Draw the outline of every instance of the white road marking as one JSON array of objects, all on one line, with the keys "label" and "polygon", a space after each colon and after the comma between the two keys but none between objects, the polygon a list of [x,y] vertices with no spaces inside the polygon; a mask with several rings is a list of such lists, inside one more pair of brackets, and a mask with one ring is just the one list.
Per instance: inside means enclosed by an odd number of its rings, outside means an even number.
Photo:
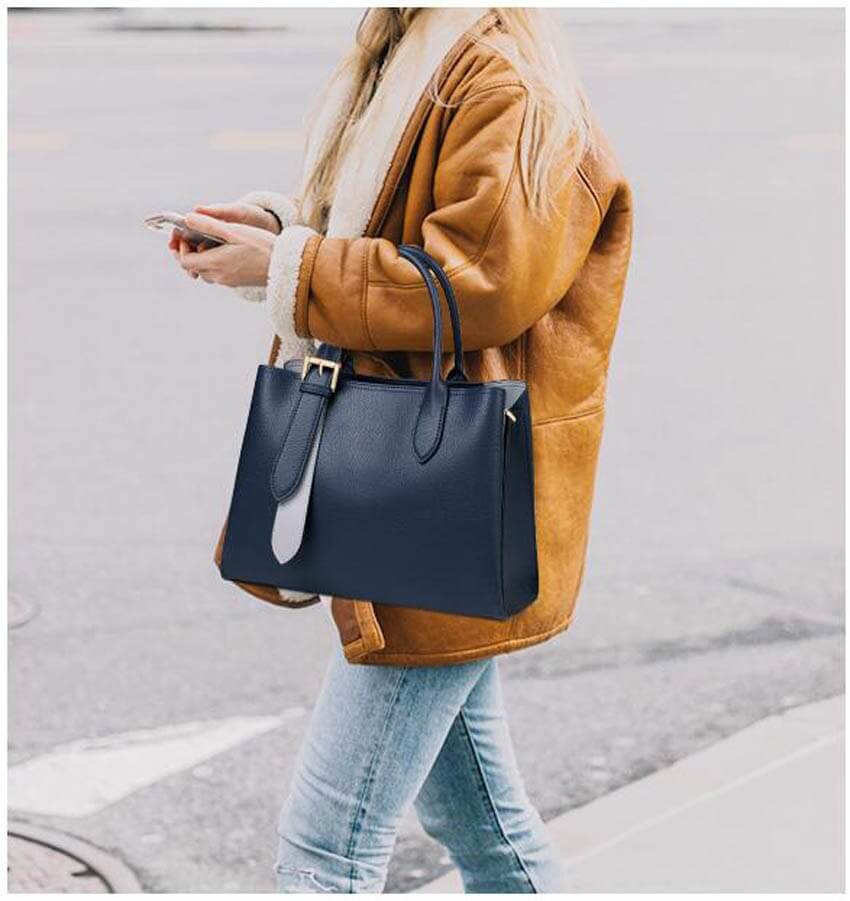
[{"label": "white road marking", "polygon": [[95,813],[136,791],[182,771],[304,714],[304,708],[290,708],[279,716],[237,717],[214,721],[200,721],[117,734],[99,739],[78,741],[57,747],[48,753],[33,758],[11,768],[8,777],[8,806],[14,810],[55,816],[80,817]]},{"label": "white road marking", "polygon": [[69,144],[69,136],[66,132],[58,131],[30,132],[10,131],[8,137],[10,151],[47,150],[55,151],[63,149]]}]

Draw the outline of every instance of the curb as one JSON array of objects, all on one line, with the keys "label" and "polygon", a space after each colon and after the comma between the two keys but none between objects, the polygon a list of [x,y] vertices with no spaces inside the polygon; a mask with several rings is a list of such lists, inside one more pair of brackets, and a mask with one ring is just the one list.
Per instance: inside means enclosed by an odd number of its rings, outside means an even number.
[{"label": "curb", "polygon": [[[704,806],[706,810],[737,792],[745,792],[763,777],[769,777],[782,768],[798,766],[813,755],[833,754],[844,733],[844,699],[842,695],[794,708],[781,714],[769,716],[736,733],[661,770],[549,821],[547,828],[555,846],[562,851],[567,873],[581,872],[582,865],[606,853],[622,853],[629,843],[644,840],[655,829],[662,830],[675,819]],[[452,871],[415,891],[422,894],[457,893],[463,891],[457,871]],[[576,891],[598,891],[579,886]]]}]

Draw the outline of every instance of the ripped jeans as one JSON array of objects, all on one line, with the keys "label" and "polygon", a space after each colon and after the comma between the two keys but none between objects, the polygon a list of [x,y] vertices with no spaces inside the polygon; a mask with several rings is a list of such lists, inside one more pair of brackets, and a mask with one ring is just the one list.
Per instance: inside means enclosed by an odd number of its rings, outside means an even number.
[{"label": "ripped jeans", "polygon": [[466,893],[538,893],[563,891],[560,868],[539,816],[527,798],[515,761],[504,711],[496,661],[491,659],[438,667],[365,666],[348,664],[338,648],[334,653],[296,767],[289,796],[281,811],[276,872],[280,893],[382,892],[399,822],[412,803],[426,832],[445,846],[461,874]]}]

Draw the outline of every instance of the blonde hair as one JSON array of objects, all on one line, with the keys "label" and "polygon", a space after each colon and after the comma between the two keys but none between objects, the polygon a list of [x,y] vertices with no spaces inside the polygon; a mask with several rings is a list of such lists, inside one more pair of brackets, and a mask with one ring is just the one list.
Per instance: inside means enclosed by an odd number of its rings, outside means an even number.
[{"label": "blonde hair", "polygon": [[[492,41],[482,37],[477,40],[504,56],[511,64],[528,94],[519,147],[520,173],[529,206],[534,215],[545,216],[552,208],[554,197],[591,146],[591,131],[587,101],[573,70],[567,65],[558,25],[545,10],[536,8],[495,8],[501,31]],[[372,7],[361,18],[354,47],[334,73],[330,85],[345,77],[352,84],[348,115],[336,121],[318,149],[312,169],[306,173],[302,197],[313,227],[323,229],[332,200],[340,165],[356,132],[356,127],[374,93],[383,72],[403,36],[423,8],[394,8]],[[444,105],[433,83],[431,87],[433,100]]]}]

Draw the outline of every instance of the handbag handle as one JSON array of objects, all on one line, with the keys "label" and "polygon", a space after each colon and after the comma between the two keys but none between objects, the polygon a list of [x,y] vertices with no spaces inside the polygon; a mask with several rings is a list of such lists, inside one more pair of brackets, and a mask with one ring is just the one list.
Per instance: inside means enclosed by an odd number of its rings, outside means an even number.
[{"label": "handbag handle", "polygon": [[435,273],[444,290],[452,321],[455,358],[455,365],[451,375],[464,378],[459,314],[455,296],[447,277],[439,264],[422,250],[408,245],[403,245],[398,248],[399,255],[415,267],[425,283],[431,303],[433,318],[433,349],[431,378],[422,401],[414,430],[413,441],[414,451],[420,463],[426,463],[436,452],[441,442],[449,394],[447,382],[442,378],[442,322],[441,299],[433,273]]},{"label": "handbag handle", "polygon": [[432,275],[436,277],[442,288],[450,314],[453,337],[454,359],[454,366],[447,376],[447,380],[459,379],[466,380],[464,366],[460,319],[459,311],[454,290],[448,277],[440,264],[422,248],[415,245],[400,245],[399,252],[404,258],[409,259],[408,253],[415,254],[428,268]]},{"label": "handbag handle", "polygon": [[[441,442],[449,395],[448,384],[442,377],[442,306],[437,280],[443,289],[451,319],[454,348],[454,365],[448,376],[448,380],[465,380],[460,321],[456,298],[449,280],[439,263],[420,248],[402,244],[398,249],[398,254],[414,266],[424,281],[431,303],[433,319],[433,346],[431,378],[426,388],[418,413],[413,436],[414,451],[420,463],[426,463],[436,452]],[[315,356],[304,357],[301,391],[316,396],[315,405],[323,406],[335,391],[339,372],[347,366],[348,354],[342,348],[323,343]],[[276,497],[284,496],[286,488],[292,481],[286,473],[278,474],[283,454],[273,476],[273,491]],[[276,339],[272,349],[270,365],[274,365],[279,343]],[[309,442],[312,431],[306,430],[305,435]],[[294,459],[301,460],[304,454],[296,454]],[[331,374],[325,379],[325,368]]]},{"label": "handbag handle", "polygon": [[[418,256],[424,264],[438,279],[442,288],[450,314],[453,336],[454,364],[446,380],[466,380],[464,365],[459,311],[455,294],[448,277],[439,263],[422,248],[415,245],[399,245],[398,254],[412,263],[412,255]],[[276,366],[282,339],[275,333],[269,355],[268,366]],[[416,267],[428,286],[430,281],[428,275],[418,264]],[[351,366],[349,356],[343,352],[343,365],[347,368]],[[441,348],[442,338],[440,329],[440,339],[437,354]]]}]

